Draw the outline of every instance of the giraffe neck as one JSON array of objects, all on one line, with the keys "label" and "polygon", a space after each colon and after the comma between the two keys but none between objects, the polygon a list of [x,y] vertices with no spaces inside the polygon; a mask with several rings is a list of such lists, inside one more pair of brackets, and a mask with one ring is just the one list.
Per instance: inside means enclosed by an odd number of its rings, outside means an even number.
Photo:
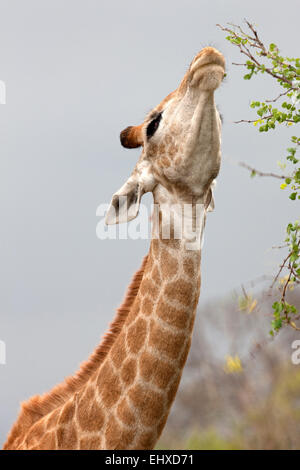
[{"label": "giraffe neck", "polygon": [[[94,444],[97,448],[108,449],[149,449],[153,448],[161,433],[166,421],[179,384],[183,368],[189,351],[196,308],[198,302],[200,286],[200,251],[186,251],[184,240],[152,240],[148,259],[140,289],[120,335],[103,365],[95,376],[93,382],[80,398],[77,404],[78,433],[90,426],[97,408],[99,415],[99,423],[94,423],[91,437],[95,439]],[[79,446],[90,448],[91,442],[88,437],[85,443],[79,441]],[[92,395],[99,404],[95,407],[90,400]]]},{"label": "giraffe neck", "polygon": [[[124,332],[126,360],[121,362],[115,345],[115,368],[121,367],[121,379],[128,382],[128,389],[116,412],[116,428],[120,430],[123,423],[133,427],[134,432],[132,441],[124,444],[133,449],[150,449],[154,447],[164,427],[179,384],[190,346],[196,308],[198,302],[200,289],[200,251],[187,251],[183,240],[159,240],[152,240],[148,263],[138,296],[128,319],[128,327]],[[106,445],[113,449],[116,444],[114,432],[107,435]],[[134,422],[126,421],[129,413]]]},{"label": "giraffe neck", "polygon": [[186,250],[186,240],[164,239],[160,236],[152,241],[139,291],[121,330],[106,358],[85,385],[62,406],[52,412],[32,427],[24,442],[24,448],[91,449],[150,449],[154,447],[164,427],[181,378],[183,368],[189,351],[194,320],[200,289],[200,250]]}]

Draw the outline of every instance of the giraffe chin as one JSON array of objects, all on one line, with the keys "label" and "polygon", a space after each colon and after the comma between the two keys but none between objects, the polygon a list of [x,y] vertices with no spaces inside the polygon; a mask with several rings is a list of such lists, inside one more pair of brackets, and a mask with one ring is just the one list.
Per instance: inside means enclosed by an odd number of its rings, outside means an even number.
[{"label": "giraffe chin", "polygon": [[224,68],[217,64],[208,64],[198,68],[194,73],[190,85],[193,87],[199,87],[199,89],[207,91],[213,91],[217,89],[220,85],[224,77]]}]

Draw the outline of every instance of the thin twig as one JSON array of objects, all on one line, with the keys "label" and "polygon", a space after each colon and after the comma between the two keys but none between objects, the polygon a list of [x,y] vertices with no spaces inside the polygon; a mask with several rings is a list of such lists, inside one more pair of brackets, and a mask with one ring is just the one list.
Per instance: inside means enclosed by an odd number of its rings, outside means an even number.
[{"label": "thin twig", "polygon": [[281,175],[280,175],[270,172],[263,172],[256,169],[250,166],[243,162],[238,162],[239,166],[243,167],[254,173],[259,176],[266,177],[272,177],[280,179],[285,179],[286,177],[287,176]]},{"label": "thin twig", "polygon": [[286,245],[273,246],[270,248],[274,249],[278,249],[287,248],[288,246],[288,244],[284,244]]},{"label": "thin twig", "polygon": [[289,261],[288,269],[290,270],[290,271],[287,279],[284,285],[281,298],[281,302],[285,302],[286,291],[291,279],[292,273],[291,269],[291,265]]},{"label": "thin twig", "polygon": [[[252,120],[244,120],[234,121],[235,124],[244,123],[254,123],[261,120],[261,121],[270,119],[274,116],[272,115],[267,115],[269,116],[264,116],[260,118]],[[285,119],[284,123],[285,122],[290,122],[294,124],[295,124],[295,121],[291,119]]]},{"label": "thin twig", "polygon": [[272,289],[277,281],[282,271],[286,265],[285,265],[287,261],[290,257],[293,254],[291,253],[290,252],[284,260],[282,264],[280,265],[279,270],[272,283],[270,287],[270,289]]},{"label": "thin twig", "polygon": [[271,100],[265,100],[267,104],[268,103],[275,102],[281,97],[286,95],[290,92],[294,90],[298,90],[296,89],[298,88],[292,87],[290,88],[286,91],[282,93],[279,94],[275,99]]}]

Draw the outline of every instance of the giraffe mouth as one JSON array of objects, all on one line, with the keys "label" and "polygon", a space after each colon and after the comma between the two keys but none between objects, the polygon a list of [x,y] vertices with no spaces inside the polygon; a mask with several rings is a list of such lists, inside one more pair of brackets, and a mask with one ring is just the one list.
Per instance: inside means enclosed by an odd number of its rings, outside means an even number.
[{"label": "giraffe mouth", "polygon": [[218,50],[211,47],[207,47],[202,50],[195,58],[191,65],[190,70],[192,74],[194,73],[201,68],[205,66],[218,66],[222,68],[224,72],[225,70],[225,60],[223,56]]}]

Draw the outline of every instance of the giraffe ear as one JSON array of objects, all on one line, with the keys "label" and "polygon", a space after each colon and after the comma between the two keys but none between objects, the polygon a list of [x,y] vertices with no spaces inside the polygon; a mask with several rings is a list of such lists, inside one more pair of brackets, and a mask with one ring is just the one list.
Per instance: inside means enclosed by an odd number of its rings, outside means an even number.
[{"label": "giraffe ear", "polygon": [[142,161],[136,165],[135,170],[125,183],[113,196],[107,212],[105,221],[107,225],[127,222],[133,219],[138,215],[141,199],[144,194],[150,191],[152,191],[156,184],[156,181],[151,170],[151,168],[148,162]]},{"label": "giraffe ear", "polygon": [[107,225],[120,224],[124,222],[128,222],[133,219],[138,215],[141,199],[142,193],[141,188],[138,182],[134,184],[128,184],[128,181],[124,186],[128,186],[125,192],[125,188],[123,187],[118,192],[113,195],[111,202],[106,215],[105,221]]},{"label": "giraffe ear", "polygon": [[121,145],[125,147],[126,148],[137,148],[143,145],[142,130],[142,124],[138,126],[130,126],[126,128],[120,133],[120,137]]},{"label": "giraffe ear", "polygon": [[126,182],[113,196],[107,212],[105,221],[107,225],[127,222],[135,218],[138,214],[142,196],[146,193],[153,190],[153,189],[157,183],[152,171],[152,167],[150,162],[141,159],[136,165],[131,175]]},{"label": "giraffe ear", "polygon": [[138,215],[140,203],[142,192],[141,186],[138,181],[135,181],[130,178],[121,189],[113,195],[109,208],[107,212],[105,221],[107,225],[109,225],[127,222],[133,219]]}]

